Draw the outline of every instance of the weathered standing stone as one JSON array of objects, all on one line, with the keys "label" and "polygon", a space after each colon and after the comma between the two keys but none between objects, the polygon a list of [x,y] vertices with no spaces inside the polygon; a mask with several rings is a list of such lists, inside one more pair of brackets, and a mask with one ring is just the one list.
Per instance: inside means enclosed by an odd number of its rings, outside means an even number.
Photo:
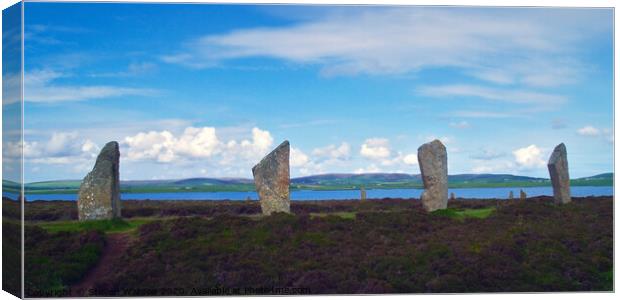
[{"label": "weathered standing stone", "polygon": [[527,197],[526,193],[521,189],[520,192],[520,200],[525,200]]},{"label": "weathered standing stone", "polygon": [[514,198],[514,194],[512,190],[509,192],[508,198],[511,200]]},{"label": "weathered standing stone", "polygon": [[570,185],[570,179],[568,169],[568,165],[567,154],[565,145],[562,143],[556,146],[548,161],[548,168],[553,188],[555,203],[562,204],[571,202]]},{"label": "weathered standing stone", "polygon": [[437,139],[431,142],[424,144],[418,148],[418,160],[423,184],[425,189],[421,196],[422,204],[426,211],[433,211],[439,209],[443,209],[447,208],[448,198],[447,155],[445,146]]},{"label": "weathered standing stone", "polygon": [[289,193],[290,177],[289,162],[290,146],[288,141],[285,141],[266,156],[256,165],[252,169],[255,184],[259,197],[263,215],[269,215],[275,212],[281,212],[290,213],[290,197]]},{"label": "weathered standing stone", "polygon": [[452,192],[450,195],[450,200],[453,201],[456,199],[455,195],[456,194]]},{"label": "weathered standing stone", "polygon": [[362,185],[360,188],[360,197],[361,201],[363,201],[367,200],[367,194],[365,189]]},{"label": "weathered standing stone", "polygon": [[88,173],[82,182],[78,194],[78,216],[80,220],[109,219],[116,217],[121,217],[120,186],[119,171],[119,159],[120,155],[118,142],[113,141],[106,144],[98,156],[94,167],[92,171]]}]

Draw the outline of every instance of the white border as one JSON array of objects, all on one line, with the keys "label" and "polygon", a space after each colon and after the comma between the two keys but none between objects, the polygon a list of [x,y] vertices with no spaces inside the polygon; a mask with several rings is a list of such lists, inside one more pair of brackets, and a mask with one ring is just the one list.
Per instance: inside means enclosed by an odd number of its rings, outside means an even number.
[{"label": "white border", "polygon": [[[590,7],[612,8],[616,9],[617,1],[605,0],[584,1],[580,0],[524,0],[518,1],[512,0],[508,1],[504,0],[497,1],[487,0],[442,0],[438,1],[418,0],[388,0],[382,1],[374,0],[288,0],[284,1],[252,0],[221,0],[217,1],[183,0],[156,0],[142,1],[136,0],[114,1],[101,1],[85,0],[81,1],[67,0],[45,1],[35,0],[25,2],[73,2],[94,3],[98,2],[153,3],[195,3],[250,4],[314,4],[369,5],[411,5],[434,6],[481,6],[504,7]],[[424,294],[394,295],[364,296],[304,296],[303,299],[316,299],[337,298],[348,299],[387,297],[391,299],[404,299],[412,296],[422,299],[430,298],[435,299],[452,298],[457,297],[463,299],[491,299],[491,297],[500,297],[504,299],[521,299],[525,297],[536,299],[567,299],[585,296],[589,298],[600,299],[609,299],[615,297],[615,293],[577,293],[519,294],[487,294],[434,295]],[[615,120],[619,108],[615,104],[615,92],[618,84],[615,80],[618,68],[618,62],[615,58],[618,57],[619,51],[615,43],[618,33],[617,23],[614,21],[614,141],[619,128]],[[615,234],[619,227],[615,219],[618,214],[620,205],[614,205],[614,261],[620,245]],[[620,150],[614,146],[614,182],[618,180],[618,170],[615,158],[620,154]],[[14,0],[0,0],[0,8],[4,9],[18,2]],[[4,291],[0,291],[0,299],[14,299],[16,298]],[[614,262],[614,290],[618,292],[618,281],[615,277],[617,266]],[[250,297],[226,297],[226,299],[246,299]],[[168,299],[187,299],[180,297],[158,297]],[[152,298],[126,298],[130,299],[154,299]],[[616,187],[614,183],[614,196],[616,194]],[[0,15],[0,33],[2,31]],[[24,58],[22,54],[22,69]],[[261,297],[259,298],[275,298],[275,297]],[[2,94],[0,88],[0,100]],[[2,119],[0,113],[0,125]],[[2,43],[0,38],[0,49]],[[0,70],[2,65],[0,60]],[[0,259],[0,268],[2,264]]]}]

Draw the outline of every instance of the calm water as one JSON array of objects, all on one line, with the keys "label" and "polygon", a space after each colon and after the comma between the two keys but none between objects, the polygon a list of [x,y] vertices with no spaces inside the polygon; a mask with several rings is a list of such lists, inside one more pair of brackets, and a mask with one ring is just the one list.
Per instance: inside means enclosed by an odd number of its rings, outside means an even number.
[{"label": "calm water", "polygon": [[[147,199],[156,200],[246,200],[248,197],[255,200],[258,199],[256,192],[187,192],[183,193],[123,193],[120,199],[127,200],[143,200]],[[522,189],[527,193],[528,197],[546,195],[553,196],[552,187],[534,187],[520,188],[472,188],[450,189],[450,193],[455,193],[456,197],[467,198],[495,198],[504,199],[508,198],[509,192],[512,191],[517,199],[519,196],[519,190]],[[331,191],[322,191],[303,190],[299,191],[291,191],[291,200],[326,200],[359,199],[361,193],[357,190]],[[421,189],[394,189],[384,190],[379,189],[375,190],[367,190],[367,196],[370,199],[393,198],[419,198],[423,190]],[[609,186],[598,187],[590,186],[579,186],[570,188],[573,197],[598,196],[609,196],[613,195],[613,187]],[[77,200],[77,194],[52,194],[30,195],[26,194],[27,201],[44,200]],[[5,194],[15,200],[15,195]]]}]

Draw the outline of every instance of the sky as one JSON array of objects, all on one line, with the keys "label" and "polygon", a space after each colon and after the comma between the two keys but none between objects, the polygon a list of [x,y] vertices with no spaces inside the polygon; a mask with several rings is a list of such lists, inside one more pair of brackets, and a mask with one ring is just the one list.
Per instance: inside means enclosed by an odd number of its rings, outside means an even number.
[{"label": "sky", "polygon": [[417,147],[439,138],[447,147],[449,173],[505,173],[549,178],[546,163],[555,145],[565,142],[572,178],[613,171],[613,11],[609,9],[375,6],[217,5],[205,4],[25,3],[25,8],[25,182],[82,178],[91,170],[100,147],[113,139],[121,144],[121,180],[201,177],[252,177],[251,167],[285,139],[291,142],[291,177],[328,173],[396,172],[418,174]]},{"label": "sky", "polygon": [[[22,125],[20,95],[21,87],[20,83],[21,67],[21,33],[20,35],[22,21],[21,14],[21,6],[19,3],[11,6],[2,11],[2,95],[3,99],[2,114],[2,143],[4,148],[2,152],[2,174],[3,179],[21,183],[22,176],[21,167],[21,151],[19,147],[21,139],[21,123]],[[14,145],[11,147],[5,147],[5,145]]]}]

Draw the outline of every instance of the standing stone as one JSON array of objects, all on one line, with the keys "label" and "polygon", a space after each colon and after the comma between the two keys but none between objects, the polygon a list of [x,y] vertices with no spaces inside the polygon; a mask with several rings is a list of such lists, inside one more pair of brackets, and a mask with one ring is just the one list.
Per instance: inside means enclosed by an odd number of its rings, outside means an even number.
[{"label": "standing stone", "polygon": [[514,199],[514,194],[512,190],[509,192],[508,198],[511,200]]},{"label": "standing stone", "polygon": [[456,199],[455,195],[456,194],[452,192],[450,195],[450,200],[453,201]]},{"label": "standing stone", "polygon": [[555,203],[562,204],[571,202],[570,185],[570,179],[568,169],[568,165],[567,154],[565,145],[562,143],[557,145],[551,155],[547,164],[553,188],[554,197]]},{"label": "standing stone", "polygon": [[77,203],[79,220],[112,219],[110,218],[121,217],[119,166],[119,159],[120,155],[118,142],[113,141],[106,144],[99,154],[94,167],[92,171],[86,175],[82,182],[79,190]]},{"label": "standing stone", "polygon": [[266,156],[256,165],[252,169],[256,189],[258,193],[263,215],[270,215],[275,212],[281,212],[290,213],[290,198],[289,193],[290,177],[289,162],[290,146],[288,141],[285,141]]},{"label": "standing stone", "polygon": [[527,197],[526,193],[521,189],[520,192],[520,200],[525,200]]},{"label": "standing stone", "polygon": [[423,184],[425,189],[421,196],[422,204],[426,211],[431,211],[447,208],[448,198],[447,155],[445,146],[437,139],[431,142],[424,144],[418,148],[418,160]]},{"label": "standing stone", "polygon": [[367,200],[367,194],[365,189],[362,185],[362,187],[360,187],[361,201],[363,201]]}]

